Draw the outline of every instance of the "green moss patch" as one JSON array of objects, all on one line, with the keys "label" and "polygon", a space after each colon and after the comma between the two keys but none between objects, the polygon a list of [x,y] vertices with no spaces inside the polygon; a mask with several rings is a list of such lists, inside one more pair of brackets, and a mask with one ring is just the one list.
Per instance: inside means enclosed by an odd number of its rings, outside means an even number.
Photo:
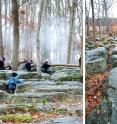
[{"label": "green moss patch", "polygon": [[0,120],[4,121],[2,122],[7,122],[20,123],[29,123],[33,120],[32,119],[31,115],[21,114],[8,114],[0,116]]}]

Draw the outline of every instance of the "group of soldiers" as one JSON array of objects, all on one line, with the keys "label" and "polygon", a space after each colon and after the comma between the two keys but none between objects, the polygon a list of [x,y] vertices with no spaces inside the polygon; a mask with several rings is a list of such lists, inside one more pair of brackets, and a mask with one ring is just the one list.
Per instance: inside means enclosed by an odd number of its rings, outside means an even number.
[{"label": "group of soldiers", "polygon": [[[33,60],[24,59],[24,61],[19,63],[20,64],[18,65],[23,64],[23,68],[22,69],[26,71],[31,71],[32,66],[33,62]],[[12,69],[11,65],[12,63],[6,66],[5,65],[5,57],[0,57],[0,70],[7,70],[5,69],[11,70]],[[49,64],[48,60],[46,60],[42,63],[41,67],[41,71],[45,73],[49,73],[49,71],[48,70],[51,65]]]}]

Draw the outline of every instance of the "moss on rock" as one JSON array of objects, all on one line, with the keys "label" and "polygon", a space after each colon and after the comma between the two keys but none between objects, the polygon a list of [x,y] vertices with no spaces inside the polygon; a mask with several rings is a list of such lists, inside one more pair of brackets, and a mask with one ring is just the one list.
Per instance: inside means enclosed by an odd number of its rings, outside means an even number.
[{"label": "moss on rock", "polygon": [[64,78],[64,76],[57,79],[57,81],[78,81],[82,82],[82,75],[80,74],[73,74],[75,75],[65,76]]},{"label": "moss on rock", "polygon": [[106,70],[107,68],[107,64],[105,59],[101,58],[100,59],[96,59],[88,62],[86,64],[86,73],[89,74],[102,72]]},{"label": "moss on rock", "polygon": [[9,94],[8,94],[5,92],[1,90],[0,91],[0,100],[6,99],[10,97]]},{"label": "moss on rock", "polygon": [[37,72],[27,72],[19,74],[19,78],[24,79],[40,79],[40,77]]},{"label": "moss on rock", "polygon": [[80,73],[79,69],[75,68],[76,69],[64,69],[56,71],[51,77],[52,80],[59,81],[78,81],[82,82],[82,75]]},{"label": "moss on rock", "polygon": [[8,114],[0,116],[0,120],[4,121],[2,122],[7,122],[20,123],[29,123],[33,120],[32,119],[31,115],[25,114]]},{"label": "moss on rock", "polygon": [[107,52],[105,48],[103,47],[98,47],[98,48],[91,50],[87,50],[86,53],[86,62],[89,62],[96,59],[102,58],[107,59]]},{"label": "moss on rock", "polygon": [[30,90],[31,88],[31,84],[23,84],[25,83],[17,85],[16,92],[17,93],[23,93]]}]

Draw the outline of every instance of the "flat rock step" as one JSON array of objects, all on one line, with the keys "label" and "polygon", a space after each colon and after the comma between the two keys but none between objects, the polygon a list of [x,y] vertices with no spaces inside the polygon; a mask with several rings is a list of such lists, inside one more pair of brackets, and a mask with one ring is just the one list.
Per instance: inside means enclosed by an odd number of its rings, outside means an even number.
[{"label": "flat rock step", "polygon": [[66,95],[66,93],[61,93],[63,92],[59,93],[61,92],[50,92],[48,93],[16,93],[11,96],[15,97],[16,95],[16,97],[20,96],[25,97],[26,96],[28,98],[39,98],[49,96],[57,95],[58,94],[62,94]]},{"label": "flat rock step", "polygon": [[70,86],[73,85],[71,86],[75,85],[79,85],[82,86],[84,85],[80,82],[76,81],[61,81],[55,82],[57,81],[44,80],[46,81],[33,81],[33,84],[32,81],[25,82],[31,84],[32,86],[37,85],[64,85],[65,84]]},{"label": "flat rock step", "polygon": [[83,108],[82,104],[82,100],[80,98],[82,98],[82,96],[78,96],[80,97],[75,103],[71,102],[57,102],[59,101],[52,103],[54,102],[46,102],[45,104],[41,102],[36,104],[35,106],[32,104],[23,104],[25,103],[17,104],[10,104],[6,103],[8,104],[4,103],[0,104],[0,114],[4,112],[8,113],[6,112],[9,110],[17,110],[15,111],[19,110],[19,112],[21,111],[25,111],[26,109],[30,110],[31,109],[42,112],[44,111],[49,112],[53,111],[53,108],[57,110],[61,110],[66,113],[70,113],[75,114],[82,115],[82,106]]},{"label": "flat rock step", "polygon": [[75,81],[67,81],[61,82],[45,81],[32,81],[34,82],[30,81],[28,81],[24,83],[18,85],[16,91],[18,93],[27,92],[31,91],[29,92],[49,92],[53,91],[60,92],[69,92],[67,91],[71,92],[73,91],[78,93],[81,94],[82,94],[82,90],[83,84],[79,82]]},{"label": "flat rock step", "polygon": [[58,101],[65,100],[65,98],[69,98],[69,95],[65,93],[61,92],[50,92],[46,93],[20,93],[16,94],[18,93],[12,95],[11,98],[11,102],[15,104],[25,103],[29,103],[34,104],[41,103],[39,102],[43,99],[45,99],[49,102],[50,101]]},{"label": "flat rock step", "polygon": [[[71,80],[76,81],[82,81],[82,74],[80,74],[79,69],[62,69],[64,70],[60,70],[51,75],[45,73],[41,73],[41,77],[39,76],[37,72],[30,72],[20,71],[16,71],[16,73],[18,73],[20,79],[33,79],[44,80],[49,79],[57,81],[73,81]],[[12,73],[12,71],[10,70],[2,70],[4,71],[0,71],[0,79],[3,80],[1,79],[5,80],[9,78],[9,77]]]},{"label": "flat rock step", "polygon": [[69,100],[74,101],[78,100],[82,97],[79,97],[79,95],[74,95],[62,92],[49,92],[47,93],[20,93],[16,94],[18,93],[12,95],[10,99],[9,98],[10,103],[15,104],[27,103],[28,105],[28,103],[32,104],[36,104],[35,105],[39,103],[44,100],[48,101],[47,102],[66,101],[69,99]]},{"label": "flat rock step", "polygon": [[45,121],[39,123],[41,124],[82,124],[83,123],[81,119],[82,118],[76,117],[72,117],[68,116],[66,117],[62,117],[51,119],[48,120],[50,121]]},{"label": "flat rock step", "polygon": [[53,91],[56,92],[54,91],[59,92],[70,92],[68,93],[72,92],[76,92],[78,94],[82,94],[82,86],[76,86],[62,85],[54,85],[48,86],[50,85],[46,86],[42,86],[36,87],[38,86],[32,87],[35,88],[31,90],[33,91],[34,89],[34,91],[39,92],[49,92]]},{"label": "flat rock step", "polygon": [[[18,73],[19,77],[19,78],[26,79],[40,79],[40,77],[39,77],[37,72],[30,72],[20,71],[15,72]],[[6,79],[5,80],[9,78],[9,77],[12,73],[14,71],[8,70],[2,70],[4,71],[0,71],[0,79],[4,79],[2,80]]]},{"label": "flat rock step", "polygon": [[80,82],[76,81],[52,81],[48,80],[42,81],[33,81],[35,80],[31,81],[31,79],[29,82],[29,80],[19,85],[23,85],[28,84],[32,86],[42,86],[55,85],[64,85],[75,86],[73,85],[78,86],[82,87],[84,85]]},{"label": "flat rock step", "polygon": [[[65,84],[70,85],[83,85],[81,82],[77,81],[58,81],[44,80],[31,79],[25,80],[27,79],[19,79],[25,82],[20,85],[26,84],[35,85],[56,85],[54,84],[59,85]],[[0,80],[0,85],[7,82],[6,81],[6,80]]]}]

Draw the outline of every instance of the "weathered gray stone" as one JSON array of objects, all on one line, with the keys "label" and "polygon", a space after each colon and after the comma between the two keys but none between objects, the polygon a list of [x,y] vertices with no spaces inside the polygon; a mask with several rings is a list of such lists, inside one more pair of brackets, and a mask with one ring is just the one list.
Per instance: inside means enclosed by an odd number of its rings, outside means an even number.
[{"label": "weathered gray stone", "polygon": [[8,94],[5,92],[1,90],[0,91],[0,100],[6,99],[10,97],[9,94]]},{"label": "weathered gray stone", "polygon": [[51,75],[46,73],[41,73],[41,79],[42,79],[46,80],[51,78]]},{"label": "weathered gray stone", "polygon": [[5,71],[0,71],[0,78],[1,80],[5,80],[8,79],[12,72],[13,71],[3,70]]},{"label": "weathered gray stone", "polygon": [[7,86],[6,81],[2,80],[0,82],[0,90],[2,90],[6,91],[7,90]]},{"label": "weathered gray stone", "polygon": [[108,78],[109,82],[110,89],[109,87],[108,91],[108,97],[111,102],[112,100],[112,124],[116,124],[117,120],[117,67],[113,69],[112,69],[110,73]]},{"label": "weathered gray stone", "polygon": [[117,45],[113,44],[110,44],[108,45],[103,46],[107,49],[112,48],[113,48]]},{"label": "weathered gray stone", "polygon": [[[0,105],[0,114],[5,112],[5,109],[6,111],[6,113],[10,111],[16,112],[18,108],[18,113],[20,108],[21,110],[21,112],[26,109],[29,112],[31,109],[28,105],[34,106],[40,113],[41,109],[43,112],[48,111],[48,109],[49,109],[53,110],[53,106],[55,107],[57,105],[58,107],[58,103],[66,102],[70,101],[71,102],[67,104],[71,104],[72,100],[74,102],[78,101],[78,104],[82,99],[82,94],[83,84],[80,82],[76,81],[72,81],[74,78],[72,77],[69,79],[66,77],[65,76],[64,80],[71,80],[71,81],[56,81],[50,79],[51,75],[50,75],[43,73],[42,73],[41,77],[39,77],[37,76],[37,72],[30,72],[18,71],[19,78],[25,81],[24,83],[20,84],[17,85],[16,92],[13,94],[8,94],[8,97],[7,96],[3,97],[1,97],[2,103],[0,102],[1,104],[5,105],[5,107]],[[78,68],[61,67],[59,68],[55,67],[57,68],[55,70],[59,72],[57,73],[63,73],[63,72],[69,76],[74,76],[80,75],[80,69]],[[6,81],[10,75],[11,75],[12,71],[5,71],[7,70],[3,71],[2,70],[1,79],[5,80],[0,83],[0,86],[2,86],[3,82],[7,82]],[[69,112],[67,111],[68,113],[71,112],[71,110],[74,114],[73,117],[76,116],[75,110],[79,110],[79,108],[77,107],[72,111],[72,107],[70,109],[69,107]],[[51,108],[49,108],[46,106],[47,104],[51,104]],[[69,121],[74,123],[76,121]],[[2,76],[3,73],[6,76]],[[80,104],[80,110],[82,108]],[[45,102],[47,102],[47,103],[45,106]],[[42,106],[40,107],[39,105],[41,104]],[[9,109],[6,110],[6,107],[7,108]],[[54,106],[53,104],[54,104],[56,105]],[[23,105],[24,103],[24,107]],[[81,111],[82,114],[82,110]],[[6,94],[5,92],[3,91]]]},{"label": "weathered gray stone", "polygon": [[86,53],[86,62],[89,62],[96,59],[102,58],[107,59],[107,53],[105,48],[103,47],[98,47],[98,48],[91,50],[87,50]]},{"label": "weathered gray stone", "polygon": [[91,50],[87,50],[86,53],[86,74],[89,74],[101,72],[105,71],[107,68],[107,61],[106,63],[107,59],[107,52],[105,48],[103,47],[98,47],[98,48]]},{"label": "weathered gray stone", "polygon": [[88,50],[94,49],[95,47],[95,42],[93,41],[86,40],[85,48]]},{"label": "weathered gray stone", "polygon": [[18,72],[19,76],[19,78],[24,79],[40,79],[40,77],[37,72],[20,72],[22,73]]},{"label": "weathered gray stone", "polygon": [[67,116],[69,117],[58,118],[52,119],[49,121],[49,124],[52,123],[58,124],[56,123],[63,124],[81,124],[82,123],[79,119],[78,117],[73,117]]},{"label": "weathered gray stone", "polygon": [[54,92],[65,92],[69,93],[80,94],[81,96],[82,92],[82,87],[83,89],[82,84],[78,84],[80,85],[74,85],[76,86],[71,85],[73,86],[65,85],[47,85],[49,86],[40,85],[39,87],[35,86],[34,88],[36,92],[49,92],[53,91]]},{"label": "weathered gray stone", "polygon": [[117,67],[113,69],[112,69],[110,73],[108,78],[109,80],[109,85],[110,85],[116,89],[117,89],[117,82],[116,84],[117,80]]},{"label": "weathered gray stone", "polygon": [[47,99],[48,101],[59,100],[57,101],[62,100],[64,100],[67,96],[68,98],[68,94],[61,92],[55,92],[41,93],[43,92],[33,93],[28,92],[26,93],[17,93],[19,94],[16,93],[11,96],[11,100],[13,104],[18,104],[25,103],[29,104],[27,103],[31,104],[35,104],[36,106],[36,104],[41,102],[42,99]]},{"label": "weathered gray stone", "polygon": [[80,73],[80,67],[75,68],[77,67],[73,67],[61,66],[53,66],[55,67],[50,67],[49,70],[50,71],[54,73],[54,72],[62,70],[67,70],[65,69],[70,70],[68,69],[74,70],[78,70],[76,71]]},{"label": "weathered gray stone", "polygon": [[112,51],[112,55],[117,55],[117,45]]},{"label": "weathered gray stone", "polygon": [[105,101],[100,101],[102,102],[98,105],[97,106],[96,108],[91,111],[91,112],[86,115],[86,124],[108,124],[109,123],[108,114],[108,109],[107,102]]},{"label": "weathered gray stone", "polygon": [[117,60],[112,60],[112,66],[113,68],[117,67]]},{"label": "weathered gray stone", "polygon": [[16,92],[17,93],[22,93],[30,90],[31,88],[31,84],[27,83],[28,84],[25,83],[24,83],[17,85]]},{"label": "weathered gray stone", "polygon": [[51,76],[52,81],[53,80],[58,81],[78,81],[82,82],[82,76],[79,72],[79,69],[65,69],[57,71]]},{"label": "weathered gray stone", "polygon": [[114,52],[111,54],[113,54],[112,57],[112,66],[113,68],[117,67],[117,53],[116,49],[112,51]]},{"label": "weathered gray stone", "polygon": [[[19,77],[19,78],[24,79],[40,79],[40,78],[37,72],[30,72],[20,71],[15,72],[18,73]],[[0,71],[0,79],[6,80],[7,79],[11,76],[12,72],[11,70],[7,71],[9,70],[3,70],[5,71]]]},{"label": "weathered gray stone", "polygon": [[112,55],[112,60],[117,60],[117,55]]},{"label": "weathered gray stone", "polygon": [[107,68],[107,63],[105,59],[101,58],[93,60],[92,61],[86,62],[86,73],[89,74],[101,72],[105,71]]},{"label": "weathered gray stone", "polygon": [[18,84],[16,89],[16,93],[31,92],[49,92],[53,91],[58,92],[65,92],[69,93],[82,94],[82,92],[83,84],[81,82],[75,81],[66,81],[60,82],[60,81],[58,82],[50,81],[44,80],[46,81],[27,81],[21,84]]}]

